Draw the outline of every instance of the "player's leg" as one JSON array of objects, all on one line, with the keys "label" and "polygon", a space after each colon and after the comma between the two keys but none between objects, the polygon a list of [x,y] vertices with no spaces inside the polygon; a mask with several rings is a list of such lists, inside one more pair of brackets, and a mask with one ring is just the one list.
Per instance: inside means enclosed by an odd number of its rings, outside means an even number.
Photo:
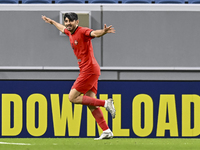
[{"label": "player's leg", "polygon": [[80,92],[74,88],[72,89],[71,90],[69,94],[69,98],[70,102],[74,103],[75,104],[81,104],[89,106],[98,106],[105,107],[107,111],[109,111],[111,114],[112,118],[115,118],[115,111],[114,104],[112,99],[109,99],[105,101],[106,100],[102,100],[95,98],[91,97],[86,95],[82,96],[82,92]]},{"label": "player's leg", "polygon": [[74,88],[70,90],[69,97],[70,102],[77,104],[82,104],[82,96],[79,95],[83,94]]},{"label": "player's leg", "polygon": [[[103,114],[101,110],[98,106],[88,106],[88,107],[90,110],[97,123],[103,131],[102,135],[100,137],[95,139],[96,140],[105,139],[109,139],[113,138],[113,134],[111,130],[109,128],[103,116]],[[95,98],[96,96],[96,94],[91,90],[89,91],[84,95]]]},{"label": "player's leg", "polygon": [[85,96],[80,95],[83,94],[75,89],[71,89],[70,93],[69,94],[69,98],[70,102],[74,103],[75,104],[80,104],[90,106],[98,106],[105,107],[107,111],[109,111],[113,119],[114,117],[115,119],[115,110],[116,112],[113,101],[112,99],[104,100],[102,100],[88,96],[84,95]]},{"label": "player's leg", "polygon": [[89,96],[83,95],[85,96],[80,95],[83,93],[81,92],[80,92],[74,88],[70,90],[69,97],[70,102],[74,103],[75,104],[80,104],[94,106],[100,106],[104,107],[105,103],[105,101],[103,100],[97,99]]},{"label": "player's leg", "polygon": [[[88,106],[88,107],[90,110],[92,114],[96,120],[98,124],[104,132],[106,130],[108,129],[109,129],[109,128],[103,116],[103,114],[101,110],[98,106]],[[84,95],[95,98],[96,96],[96,94],[92,91],[91,90],[89,91]]]},{"label": "player's leg", "polygon": [[113,99],[103,100],[102,100],[88,96],[84,95],[82,99],[82,103],[83,105],[94,106],[98,106],[105,107],[107,111],[109,111],[111,114],[112,118],[115,118],[116,113],[115,113],[116,111],[114,107],[114,104]]},{"label": "player's leg", "polygon": [[[94,87],[94,85],[97,86],[98,78],[100,76],[93,74],[79,74],[79,76],[72,87],[72,88],[69,94],[69,100],[73,103],[77,104],[81,104],[91,106],[96,106],[105,107],[107,111],[109,111],[114,119],[115,117],[115,111],[114,104],[112,99],[104,100],[97,99],[93,97],[87,96],[86,95],[82,96],[81,93],[86,94],[87,92],[88,91]],[[96,88],[97,90],[97,87]]]}]

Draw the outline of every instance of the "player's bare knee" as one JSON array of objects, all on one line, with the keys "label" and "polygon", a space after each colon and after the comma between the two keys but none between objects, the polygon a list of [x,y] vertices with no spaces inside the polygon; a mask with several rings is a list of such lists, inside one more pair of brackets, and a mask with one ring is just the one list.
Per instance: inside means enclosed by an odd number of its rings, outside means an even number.
[{"label": "player's bare knee", "polygon": [[75,100],[74,96],[69,94],[69,96],[68,97],[70,102],[74,103],[75,101]]}]

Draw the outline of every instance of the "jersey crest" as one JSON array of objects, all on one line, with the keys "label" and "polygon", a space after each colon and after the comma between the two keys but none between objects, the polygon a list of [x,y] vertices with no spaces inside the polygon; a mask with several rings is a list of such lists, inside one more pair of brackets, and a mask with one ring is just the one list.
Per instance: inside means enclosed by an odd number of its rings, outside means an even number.
[{"label": "jersey crest", "polygon": [[75,39],[74,44],[77,45],[78,43],[77,39],[76,41]]}]

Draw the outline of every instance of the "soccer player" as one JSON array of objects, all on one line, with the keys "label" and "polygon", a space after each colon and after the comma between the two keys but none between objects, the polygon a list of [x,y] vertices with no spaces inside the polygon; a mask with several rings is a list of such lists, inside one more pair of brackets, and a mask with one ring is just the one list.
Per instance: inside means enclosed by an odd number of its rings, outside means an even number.
[{"label": "soccer player", "polygon": [[105,107],[107,111],[111,113],[112,118],[115,118],[115,110],[114,106],[113,99],[104,100],[96,99],[98,79],[100,75],[100,68],[94,56],[92,44],[91,40],[95,37],[100,37],[108,33],[115,33],[115,29],[111,25],[107,27],[105,24],[103,29],[98,30],[94,30],[84,27],[78,26],[79,22],[78,17],[76,13],[65,13],[64,18],[64,25],[61,24],[43,15],[42,18],[45,22],[53,25],[59,30],[69,36],[70,42],[74,52],[77,58],[79,67],[80,68],[80,72],[78,77],[71,88],[69,95],[69,99],[71,103],[78,104],[87,105],[90,110],[96,121],[103,131],[103,132],[99,138],[96,138],[96,140],[105,139],[109,139],[113,138],[113,133],[109,128],[103,116],[102,110],[98,107]]}]

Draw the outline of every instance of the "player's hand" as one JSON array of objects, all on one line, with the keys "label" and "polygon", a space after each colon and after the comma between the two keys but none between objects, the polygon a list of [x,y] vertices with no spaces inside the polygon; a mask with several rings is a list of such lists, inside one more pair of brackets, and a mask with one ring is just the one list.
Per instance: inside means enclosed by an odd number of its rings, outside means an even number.
[{"label": "player's hand", "polygon": [[105,23],[104,25],[104,29],[103,29],[105,33],[115,33],[115,29],[111,26],[113,25],[111,25],[107,27]]},{"label": "player's hand", "polygon": [[53,24],[53,20],[49,18],[47,18],[47,17],[42,15],[41,17],[46,23]]}]

